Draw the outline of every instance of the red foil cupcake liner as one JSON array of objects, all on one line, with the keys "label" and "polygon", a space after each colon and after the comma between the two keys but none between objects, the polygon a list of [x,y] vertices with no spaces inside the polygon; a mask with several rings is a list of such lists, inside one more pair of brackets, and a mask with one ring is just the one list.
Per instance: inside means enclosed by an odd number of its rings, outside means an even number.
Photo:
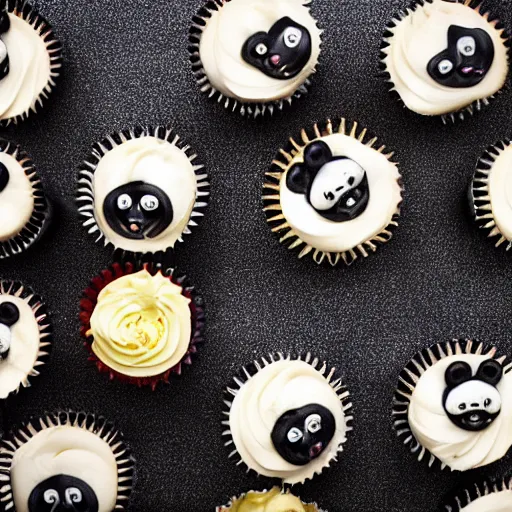
[{"label": "red foil cupcake liner", "polygon": [[[184,365],[192,365],[192,356],[198,352],[198,345],[203,341],[202,334],[205,323],[205,317],[203,300],[189,283],[185,275],[177,276],[175,271],[166,272],[150,264],[138,265],[129,262],[124,264],[116,263],[93,278],[83,293],[83,297],[80,302],[80,334],[85,340],[84,344],[89,353],[89,360],[94,362],[100,373],[108,373],[111,380],[117,379],[122,382],[134,384],[139,387],[148,386],[155,390],[159,382],[169,383],[171,374],[181,375]],[[159,271],[172,282],[182,287],[182,294],[190,300],[189,306],[191,311],[192,331],[191,339],[187,352],[180,362],[163,373],[155,376],[138,378],[127,376],[111,368],[100,360],[92,350],[93,337],[86,334],[91,329],[90,320],[96,306],[99,293],[112,282],[126,275],[133,274],[144,269],[152,275],[156,275]]]}]

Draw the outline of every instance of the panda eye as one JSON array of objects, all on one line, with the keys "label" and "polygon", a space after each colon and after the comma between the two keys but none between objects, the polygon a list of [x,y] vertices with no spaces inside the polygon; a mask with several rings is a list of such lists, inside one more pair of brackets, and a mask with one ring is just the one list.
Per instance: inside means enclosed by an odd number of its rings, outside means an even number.
[{"label": "panda eye", "polygon": [[266,45],[264,43],[260,43],[256,46],[255,50],[258,55],[262,56],[266,54],[268,50]]},{"label": "panda eye", "polygon": [[293,27],[288,27],[284,33],[284,41],[285,45],[289,48],[294,48],[298,46],[302,38],[302,33],[300,29]]},{"label": "panda eye", "polygon": [[467,407],[465,403],[460,403],[462,404],[459,404],[458,408],[463,411],[466,410]]},{"label": "panda eye", "polygon": [[129,209],[132,205],[132,201],[131,197],[127,194],[122,194],[118,197],[117,201],[117,205],[120,210],[125,210]]},{"label": "panda eye", "polygon": [[457,43],[457,48],[460,54],[468,57],[474,55],[476,50],[476,42],[474,38],[470,36],[466,36],[459,39]]},{"label": "panda eye", "polygon": [[74,503],[80,503],[82,500],[82,493],[78,488],[74,487],[71,487],[66,489],[65,494],[67,504],[71,505]]},{"label": "panda eye", "polygon": [[148,195],[143,196],[140,202],[141,205],[144,210],[148,211],[152,211],[156,210],[159,206],[159,200],[153,195],[148,194]]},{"label": "panda eye", "polygon": [[450,60],[446,59],[444,59],[438,64],[438,68],[439,72],[443,75],[445,75],[449,73],[453,70],[453,64]]},{"label": "panda eye", "polygon": [[44,496],[43,496],[45,503],[50,504],[56,504],[60,503],[59,493],[55,490],[53,489],[49,489],[44,492]]},{"label": "panda eye", "polygon": [[292,443],[295,443],[299,441],[303,436],[302,432],[301,432],[298,428],[294,427],[288,431],[287,436],[288,440]]},{"label": "panda eye", "polygon": [[488,400],[487,398],[484,402],[484,407],[489,407],[491,405],[492,401],[492,400],[488,398]]},{"label": "panda eye", "polygon": [[311,433],[315,433],[322,429],[321,422],[321,417],[317,414],[313,414],[306,419],[306,426],[307,430]]}]

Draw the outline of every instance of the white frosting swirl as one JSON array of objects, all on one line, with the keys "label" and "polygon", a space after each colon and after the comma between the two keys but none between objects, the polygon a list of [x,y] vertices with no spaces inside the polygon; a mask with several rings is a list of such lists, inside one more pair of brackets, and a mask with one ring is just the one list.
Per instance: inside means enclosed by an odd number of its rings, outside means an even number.
[{"label": "white frosting swirl", "polygon": [[[282,360],[266,366],[241,387],[235,397],[230,410],[229,425],[232,437],[237,451],[244,463],[251,469],[262,475],[282,479],[284,483],[295,484],[310,478],[316,473],[320,473],[335,456],[346,439],[347,425],[342,405],[338,396],[322,374],[306,362],[298,360]],[[271,432],[277,420],[286,412],[310,404],[318,404],[327,408],[335,418],[336,430],[333,438],[321,454],[305,466],[292,465],[282,458],[273,446]]]},{"label": "white frosting swirl", "polygon": [[500,154],[495,161],[489,174],[488,189],[494,220],[501,233],[507,240],[512,241],[512,145],[508,145]]},{"label": "white frosting swirl", "polygon": [[512,511],[512,490],[507,490],[488,494],[477,499],[461,509],[461,512],[508,512]]},{"label": "white frosting swirl", "polygon": [[116,459],[108,443],[93,433],[81,428],[68,426],[59,426],[39,431],[28,441],[15,451],[11,468],[11,481],[16,512],[29,512],[28,505],[31,492],[40,483],[51,477],[63,474],[80,479],[88,484],[94,491],[98,500],[99,512],[112,512],[116,505],[118,484],[118,472]]},{"label": "white frosting swirl", "polygon": [[[211,18],[206,19],[207,24],[201,35],[199,51],[201,63],[211,85],[225,96],[237,99],[242,102],[268,102],[290,97],[306,80],[315,71],[320,51],[320,31],[306,6],[308,2],[303,0],[231,0],[215,11],[211,11]],[[241,55],[242,48],[246,40],[257,32],[267,32],[273,24],[283,17],[288,17],[308,30],[311,36],[312,52],[309,60],[298,75],[287,80],[273,79],[244,61]]]},{"label": "white frosting swirl", "polygon": [[444,410],[442,398],[446,386],[445,373],[449,365],[456,361],[465,361],[470,365],[474,375],[482,362],[490,357],[485,355],[464,354],[450,356],[441,359],[422,374],[412,394],[408,412],[408,421],[412,432],[419,443],[440,460],[453,470],[463,471],[487,465],[502,458],[507,452],[512,444],[512,381],[511,373],[505,374],[497,386],[502,402],[501,412],[493,422],[486,429],[475,432],[459,428],[451,421]]},{"label": "white frosting swirl", "polygon": [[[21,164],[11,155],[5,152],[0,152],[0,163],[6,166],[9,173],[9,180],[6,187],[0,193],[0,242],[8,240],[20,233],[31,218],[34,208],[34,204],[33,187]],[[0,89],[2,83],[0,80]]]},{"label": "white frosting swirl", "polygon": [[[397,166],[388,160],[385,155],[363,144],[353,137],[341,134],[332,134],[321,138],[331,149],[333,156],[344,156],[353,160],[366,171],[370,193],[369,202],[364,212],[354,219],[344,222],[335,222],[322,217],[309,203],[305,195],[292,192],[286,185],[287,172],[283,173],[280,183],[280,204],[286,220],[297,234],[301,240],[315,248],[328,252],[343,252],[354,248],[382,232],[389,224],[395,214],[399,213],[399,205],[401,201],[401,187],[398,181],[400,177]],[[289,165],[288,170],[296,163],[303,161],[303,153],[299,152]]]},{"label": "white frosting swirl", "polygon": [[19,319],[14,325],[10,327],[11,341],[10,349],[6,359],[0,361],[0,399],[5,399],[9,394],[18,390],[22,383],[26,382],[28,377],[32,371],[39,355],[40,347],[40,337],[39,326],[33,311],[29,304],[24,300],[16,296],[6,294],[0,296],[0,304],[7,302],[11,302],[17,306],[19,311]]},{"label": "white frosting swirl", "polygon": [[[414,11],[409,10],[407,17],[397,23],[396,27],[390,29],[394,36],[389,39],[390,46],[383,50],[387,55],[384,60],[395,89],[409,110],[425,115],[442,115],[458,111],[478,100],[490,97],[503,87],[508,73],[507,49],[501,36],[501,30],[498,30],[474,9],[461,3],[438,0],[421,5],[417,5]],[[429,74],[427,68],[431,59],[446,49],[448,29],[452,25],[468,28],[479,28],[485,30],[493,41],[495,52],[493,64],[482,81],[473,87],[461,88],[446,87],[436,82]]]},{"label": "white frosting swirl", "polygon": [[51,77],[50,58],[45,42],[34,27],[29,23],[14,14],[8,13],[11,25],[8,31],[0,37],[7,47],[10,67],[8,75],[0,81],[0,119],[4,120],[21,115],[35,108],[40,95],[45,89]]},{"label": "white frosting swirl", "polygon": [[[135,252],[155,252],[173,247],[187,226],[196,200],[197,180],[193,165],[183,150],[168,141],[151,136],[146,136],[126,141],[110,150],[100,161],[94,173],[93,183],[94,195],[94,214],[97,224],[107,240],[122,249]],[[112,190],[134,181],[141,181],[157,186],[165,192],[171,201],[173,210],[173,219],[170,225],[161,233],[155,237],[141,240],[132,240],[117,233],[108,225],[103,210],[103,204],[106,197]]]},{"label": "white frosting swirl", "polygon": [[186,354],[191,341],[191,321],[190,300],[182,294],[182,288],[160,273],[153,276],[145,269],[137,273],[124,276],[108,284],[100,293],[90,321],[91,328],[87,335],[93,335],[92,351],[106,365],[119,373],[133,377],[148,377],[160,375],[178,364]]}]

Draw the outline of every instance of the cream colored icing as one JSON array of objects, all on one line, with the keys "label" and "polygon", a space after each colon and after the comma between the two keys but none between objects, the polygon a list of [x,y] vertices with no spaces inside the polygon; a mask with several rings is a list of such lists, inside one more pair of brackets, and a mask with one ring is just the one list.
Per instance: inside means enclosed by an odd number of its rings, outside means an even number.
[{"label": "cream colored icing", "polygon": [[159,273],[153,276],[145,269],[137,273],[124,276],[110,283],[100,293],[90,321],[91,328],[88,334],[94,337],[92,348],[95,355],[106,365],[119,373],[133,377],[149,377],[161,374],[178,364],[186,354],[191,340],[191,321],[190,300],[182,295],[182,288]]},{"label": "cream colored icing", "polygon": [[[338,396],[323,375],[306,362],[298,360],[281,360],[273,363],[263,368],[241,387],[234,399],[230,410],[229,425],[233,441],[237,451],[244,463],[251,469],[264,476],[282,479],[284,483],[295,484],[310,478],[316,473],[320,473],[336,455],[340,446],[346,439],[347,425],[342,405]],[[333,414],[336,424],[336,429],[333,439],[320,455],[305,466],[295,466],[284,460],[274,448],[271,438],[271,432],[278,418],[287,411],[315,403],[326,407]]]},{"label": "cream colored icing", "polygon": [[507,240],[512,241],[512,145],[510,145],[498,156],[493,165],[489,177],[488,187],[493,216],[497,226],[501,233]]},{"label": "cream colored icing", "polygon": [[453,470],[463,471],[474,468],[484,466],[500,459],[506,454],[512,444],[512,381],[512,377],[510,373],[504,375],[497,387],[502,399],[501,413],[485,430],[473,432],[462,429],[453,424],[443,409],[442,397],[446,387],[445,378],[445,371],[450,364],[456,361],[464,361],[471,365],[474,375],[481,363],[490,357],[485,355],[463,354],[443,358],[425,371],[420,378],[411,397],[408,413],[408,421],[412,432],[419,443]]},{"label": "cream colored icing", "polygon": [[0,304],[7,301],[11,302],[17,306],[19,310],[20,318],[11,328],[11,343],[10,350],[6,359],[0,361],[0,399],[5,399],[11,393],[17,390],[33,369],[34,365],[38,358],[40,343],[40,336],[38,323],[30,306],[26,301],[18,297],[10,295],[0,295]]},{"label": "cream colored icing", "polygon": [[[354,248],[377,235],[388,226],[394,214],[398,213],[398,207],[401,201],[401,188],[398,182],[400,176],[397,166],[380,153],[352,137],[341,134],[332,134],[321,138],[329,146],[334,156],[344,156],[353,160],[366,171],[370,192],[369,202],[364,212],[353,220],[342,222],[334,222],[323,217],[313,209],[304,195],[291,192],[286,185],[286,172],[282,175],[280,183],[280,200],[282,211],[287,221],[302,241],[317,249],[327,252],[343,252]],[[295,156],[289,167],[290,169],[296,162],[302,162],[302,152]]]},{"label": "cream colored icing", "polygon": [[0,119],[4,120],[15,117],[35,108],[38,98],[47,86],[51,74],[50,65],[50,58],[44,41],[31,24],[16,15],[9,13],[11,24],[10,29],[1,37],[8,50],[10,68],[7,76],[0,81]]},{"label": "cream colored icing", "polygon": [[[315,71],[320,51],[320,31],[306,6],[307,0],[232,0],[227,2],[217,11],[212,11],[201,36],[199,51],[201,62],[210,83],[215,89],[224,95],[245,102],[266,102],[290,97],[306,80]],[[311,36],[312,52],[309,61],[298,75],[287,80],[276,79],[269,77],[243,60],[241,50],[246,40],[257,32],[267,32],[275,22],[284,17],[288,17],[297,23],[307,28]]]},{"label": "cream colored icing", "polygon": [[[33,188],[29,178],[20,164],[12,155],[4,152],[0,152],[0,163],[4,164],[8,170],[9,174],[9,181],[4,189],[0,193],[0,242],[8,240],[20,233],[23,228],[29,221],[33,212],[34,206]],[[0,80],[0,90],[2,83]]]},{"label": "cream colored icing", "polygon": [[479,498],[461,509],[461,512],[512,512],[512,491],[508,490],[489,494]]},{"label": "cream colored icing", "polygon": [[267,492],[249,492],[244,496],[234,500],[230,506],[220,508],[219,512],[310,512],[316,512],[317,508],[313,505],[307,505],[301,502],[299,498],[289,493],[284,493],[277,487],[275,487]]},{"label": "cream colored icing", "polygon": [[[397,23],[396,27],[389,30],[394,34],[389,40],[390,46],[382,51],[387,54],[385,62],[395,89],[408,108],[423,115],[442,115],[460,110],[477,100],[490,97],[503,87],[508,73],[508,64],[507,51],[500,32],[475,10],[460,3],[454,3],[443,0],[434,0],[433,3],[426,2],[424,6],[417,6],[415,11],[409,10],[406,18]],[[479,28],[485,30],[490,36],[496,49],[493,63],[485,78],[476,86],[465,88],[452,88],[440,85],[428,74],[427,65],[433,57],[446,49],[448,29],[452,24],[468,28]]]},{"label": "cream colored icing", "polygon": [[78,427],[66,426],[58,426],[40,431],[16,451],[13,458],[11,469],[11,481],[16,512],[28,512],[28,499],[33,489],[40,483],[51,477],[63,474],[83,480],[92,488],[96,495],[99,505],[99,512],[112,512],[116,505],[118,484],[118,473],[116,460],[108,443],[93,433]]},{"label": "cream colored icing", "polygon": [[[100,161],[94,173],[93,183],[94,195],[94,213],[97,224],[105,237],[117,247],[134,252],[155,252],[173,247],[187,226],[196,200],[197,180],[193,165],[185,153],[172,143],[152,136],[145,136],[124,142],[107,153]],[[110,191],[133,181],[142,181],[159,187],[167,194],[171,201],[173,209],[173,221],[162,233],[155,237],[142,240],[133,240],[120,235],[110,228],[103,213],[103,202]]]}]

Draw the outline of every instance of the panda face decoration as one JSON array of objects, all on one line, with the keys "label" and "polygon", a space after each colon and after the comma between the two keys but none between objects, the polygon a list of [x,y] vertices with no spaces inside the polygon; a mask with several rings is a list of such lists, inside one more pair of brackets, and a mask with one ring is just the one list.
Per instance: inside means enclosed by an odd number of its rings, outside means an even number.
[{"label": "panda face decoration", "polygon": [[322,141],[314,141],[304,149],[304,162],[295,164],[287,174],[286,185],[292,192],[305,195],[306,199],[319,215],[333,222],[344,222],[352,220],[362,214],[368,205],[370,194],[368,180],[365,170],[355,161],[347,157],[334,156],[328,145]]},{"label": "panda face decoration", "polygon": [[500,393],[496,387],[503,377],[503,369],[500,363],[491,358],[481,363],[475,375],[473,377],[471,367],[468,363],[460,361],[452,363],[445,372],[445,379],[447,386],[443,396],[443,406],[450,420],[459,428],[470,431],[481,431],[487,428],[500,414],[502,401]]},{"label": "panda face decoration", "polygon": [[18,307],[12,302],[7,301],[0,304],[0,361],[1,361],[7,358],[11,345],[12,334],[11,333],[11,327],[18,322],[20,315]]},{"label": "panda face decoration", "polygon": [[[10,28],[10,22],[9,15],[7,9],[7,4],[4,8],[0,13],[0,80],[4,79],[8,75],[9,71],[9,58],[7,48],[4,42],[1,38],[1,35],[6,33]],[[1,181],[0,183],[0,191],[1,189]]]},{"label": "panda face decoration", "polygon": [[98,512],[99,508],[98,500],[92,488],[85,482],[81,479],[65,475],[53,476],[38,484],[32,491],[29,498],[29,512]]},{"label": "panda face decoration", "polygon": [[483,80],[490,69],[494,60],[495,51],[492,39],[486,31],[477,28],[473,29],[453,25],[448,28],[448,48],[434,57],[429,63],[427,69],[430,76],[441,85],[453,88],[466,88],[475,86]]},{"label": "panda face decoration", "polygon": [[312,47],[311,36],[308,30],[288,17],[284,17],[275,22],[268,32],[258,32],[251,36],[244,44],[242,50],[242,57],[244,61],[260,70],[267,76],[280,80],[288,80],[298,75],[307,64],[312,54]]},{"label": "panda face decoration", "polygon": [[167,194],[157,186],[140,181],[136,181],[120,186],[113,190],[106,196],[103,206],[104,215],[110,227],[118,234],[129,239],[140,240],[147,238],[154,238],[163,232],[171,223],[173,219],[173,210],[171,202]]},{"label": "panda face decoration", "polygon": [[271,433],[272,442],[276,450],[285,461],[297,466],[304,466],[319,456],[329,444],[333,438],[336,430],[335,416],[326,408],[317,404],[311,404],[303,407],[285,412],[277,421]]}]

